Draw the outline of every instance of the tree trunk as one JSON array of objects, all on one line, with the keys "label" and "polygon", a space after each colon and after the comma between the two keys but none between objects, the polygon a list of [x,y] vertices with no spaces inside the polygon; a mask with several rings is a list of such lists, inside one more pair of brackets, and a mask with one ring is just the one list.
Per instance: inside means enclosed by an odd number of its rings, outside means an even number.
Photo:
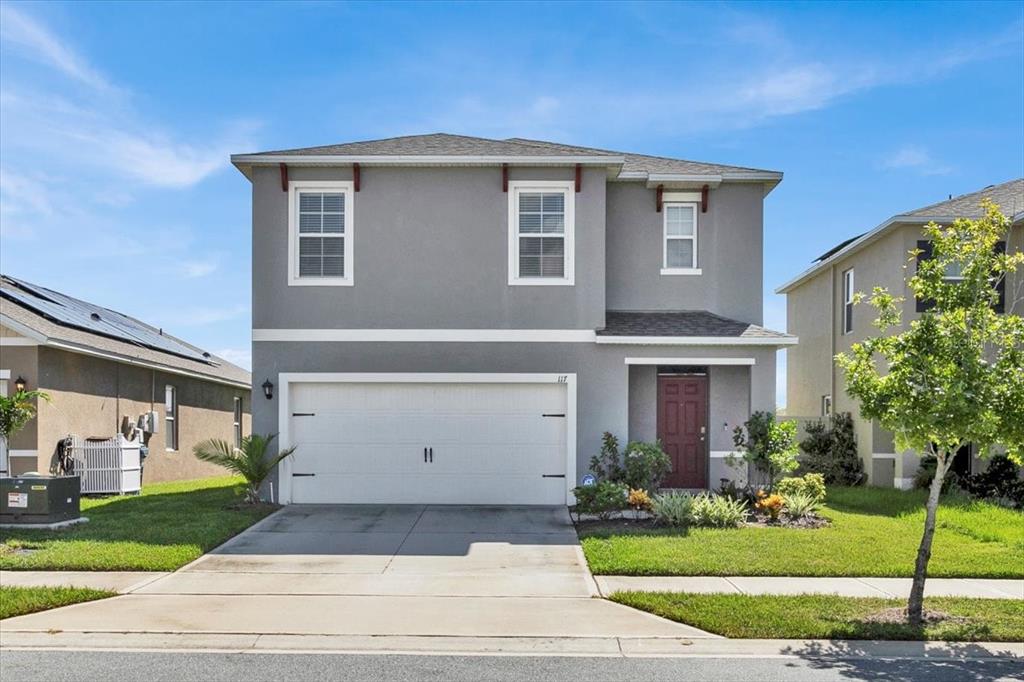
[{"label": "tree trunk", "polygon": [[936,472],[930,487],[928,499],[926,505],[926,515],[924,532],[918,551],[912,585],[907,607],[908,619],[911,625],[921,625],[923,621],[923,602],[924,590],[936,522],[936,514],[943,482],[949,467],[948,451],[936,452]]}]

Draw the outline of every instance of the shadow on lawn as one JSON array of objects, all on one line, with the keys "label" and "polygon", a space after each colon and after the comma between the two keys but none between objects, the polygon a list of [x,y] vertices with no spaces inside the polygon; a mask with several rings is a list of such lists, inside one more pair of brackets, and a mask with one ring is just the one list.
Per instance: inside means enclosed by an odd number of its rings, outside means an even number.
[{"label": "shadow on lawn", "polygon": [[918,681],[924,679],[947,680],[986,680],[1007,678],[1018,679],[1022,669],[1021,647],[994,652],[975,643],[879,642],[863,642],[844,640],[824,642],[810,641],[799,647],[786,647],[781,653],[797,656],[807,661],[812,669],[835,671],[843,676],[858,680],[882,680],[898,682]]},{"label": "shadow on lawn", "polygon": [[229,508],[242,500],[242,484],[227,483],[219,486],[180,491],[115,497],[102,500],[94,498],[85,500],[82,513],[90,522],[60,530],[0,529],[0,544],[16,544],[25,548],[39,547],[53,541],[115,541],[162,545],[198,544],[204,549],[210,549],[224,539],[223,535],[236,527],[240,530],[268,513],[263,507],[233,509]]},{"label": "shadow on lawn", "polygon": [[[926,500],[926,491],[920,490],[905,491],[893,489],[861,487],[859,488],[829,488],[826,501],[827,508],[842,513],[870,516],[882,516],[894,518],[917,514],[923,514]],[[948,493],[942,495],[940,503],[943,508],[969,508],[977,502],[962,494]]]}]

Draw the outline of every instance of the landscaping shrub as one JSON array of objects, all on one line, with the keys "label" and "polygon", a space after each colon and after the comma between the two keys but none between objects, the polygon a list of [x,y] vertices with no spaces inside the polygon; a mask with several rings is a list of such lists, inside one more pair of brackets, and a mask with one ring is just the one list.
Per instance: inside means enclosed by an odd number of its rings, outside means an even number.
[{"label": "landscaping shrub", "polygon": [[576,500],[575,510],[578,516],[582,514],[596,514],[600,520],[608,520],[614,512],[626,509],[628,489],[624,484],[617,482],[604,480],[590,486],[580,486],[573,489]]},{"label": "landscaping shrub", "polygon": [[676,491],[672,491],[655,495],[651,500],[651,509],[656,521],[666,525],[680,527],[689,525],[693,522],[692,512],[694,497],[688,494]]},{"label": "landscaping shrub", "polygon": [[[918,489],[928,490],[935,476],[936,470],[936,460],[934,456],[926,455],[921,457],[918,469],[915,473],[913,480],[913,487]],[[956,475],[951,473],[945,477],[942,483],[941,491],[943,494],[947,493],[957,485],[958,479]]]},{"label": "landscaping shrub", "polygon": [[748,506],[753,506],[757,500],[757,489],[749,485],[742,486],[729,479],[723,478],[718,489],[718,494],[732,499],[745,502]]},{"label": "landscaping shrub", "polygon": [[635,441],[627,444],[623,457],[624,463],[624,481],[630,488],[654,490],[658,488],[671,469],[671,461],[669,457],[657,443],[648,443]]},{"label": "landscaping shrub", "polygon": [[746,519],[747,506],[745,502],[728,498],[723,496],[717,496],[704,493],[693,498],[691,516],[694,525],[721,528],[736,528]]},{"label": "landscaping shrub", "polygon": [[986,470],[981,473],[962,477],[959,483],[960,487],[972,497],[993,501],[1013,508],[1024,509],[1024,481],[1020,477],[1021,468],[1003,454],[992,457]]},{"label": "landscaping shrub", "polygon": [[826,496],[826,489],[823,475],[818,473],[809,473],[801,477],[792,477],[781,479],[774,490],[784,497],[788,497],[797,494],[809,496],[817,504],[823,502]]},{"label": "landscaping shrub", "polygon": [[755,505],[756,509],[764,513],[773,521],[777,521],[782,511],[784,504],[783,497],[777,493],[769,495],[762,493]]},{"label": "landscaping shrub", "polygon": [[806,518],[812,515],[816,510],[818,506],[818,501],[812,496],[806,493],[800,492],[795,492],[783,496],[784,506],[783,510],[786,516],[793,520],[798,520]]},{"label": "landscaping shrub", "polygon": [[630,508],[637,512],[650,510],[651,506],[651,499],[646,490],[642,489],[630,489],[628,493],[627,503]]},{"label": "landscaping shrub", "polygon": [[602,435],[602,445],[600,453],[590,459],[590,469],[599,480],[625,483],[631,489],[656,490],[671,469],[671,460],[658,443],[649,443],[638,441],[628,442],[624,452],[620,453],[618,439],[608,431]]},{"label": "landscaping shrub", "polygon": [[599,454],[591,457],[590,464],[590,470],[599,480],[614,481],[620,482],[624,480],[624,470],[622,466],[618,440],[611,432],[605,432],[602,436],[602,446]]},{"label": "landscaping shrub", "polygon": [[[734,446],[742,452],[742,458],[752,465],[766,478],[768,489],[772,489],[778,478],[795,470],[798,466],[797,456],[799,451],[795,443],[796,431],[796,421],[777,422],[773,412],[756,411],[741,427],[736,427],[733,433]],[[734,463],[734,457],[728,457],[727,462],[731,467]]]},{"label": "landscaping shrub", "polygon": [[862,460],[858,455],[852,416],[848,413],[832,414],[828,425],[822,421],[812,422],[805,427],[808,435],[798,446],[805,455],[801,463],[801,471],[821,474],[824,478],[824,483],[830,485],[854,486],[863,483],[865,479]]}]

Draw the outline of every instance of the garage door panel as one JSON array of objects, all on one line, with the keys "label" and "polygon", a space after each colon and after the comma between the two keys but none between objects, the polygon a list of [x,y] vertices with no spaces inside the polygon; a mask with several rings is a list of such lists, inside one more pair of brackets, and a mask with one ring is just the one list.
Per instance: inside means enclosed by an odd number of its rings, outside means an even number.
[{"label": "garage door panel", "polygon": [[[565,384],[489,383],[310,383],[291,386],[290,411],[308,416],[292,416],[290,439],[297,449],[291,464],[292,472],[316,475],[292,478],[292,497],[295,502],[515,504],[564,504],[566,479],[549,477],[566,475],[566,422],[567,392]],[[433,448],[433,461],[423,462],[423,448]]]}]

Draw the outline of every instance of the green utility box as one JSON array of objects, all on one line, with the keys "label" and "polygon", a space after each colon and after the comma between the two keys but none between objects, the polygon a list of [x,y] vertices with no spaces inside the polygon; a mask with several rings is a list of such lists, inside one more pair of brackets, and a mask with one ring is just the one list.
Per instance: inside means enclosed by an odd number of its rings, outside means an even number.
[{"label": "green utility box", "polygon": [[80,518],[80,478],[76,476],[41,476],[0,477],[0,524],[51,524],[74,520]]}]

